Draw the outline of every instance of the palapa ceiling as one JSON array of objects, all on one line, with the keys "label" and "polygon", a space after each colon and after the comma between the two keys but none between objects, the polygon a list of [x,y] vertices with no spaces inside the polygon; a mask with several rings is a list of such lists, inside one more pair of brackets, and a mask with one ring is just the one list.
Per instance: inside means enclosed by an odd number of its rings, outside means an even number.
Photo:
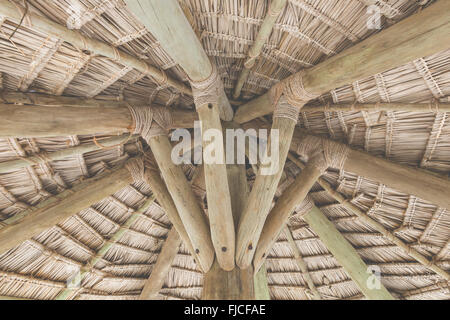
[{"label": "palapa ceiling", "polygon": [[[87,266],[88,272],[80,288],[67,295],[67,299],[137,299],[157,259],[171,226],[169,219],[157,203],[152,203],[119,239],[92,265],[92,260],[136,210],[151,196],[152,192],[145,183],[134,183],[29,240],[0,255],[0,297],[35,299],[54,299],[63,291],[74,269]],[[193,99],[177,90],[115,60],[75,47],[70,43],[38,31],[30,25],[26,15],[19,27],[17,20],[0,17],[0,60],[1,86],[3,90],[79,97],[193,109]],[[292,74],[320,63],[380,31],[367,29],[367,6],[374,2],[382,7],[382,30],[430,5],[435,1],[397,0],[289,0],[243,87],[240,100],[231,102],[236,108],[243,102],[263,94],[276,83]],[[397,163],[418,167],[447,176],[450,172],[450,123],[445,112],[367,111],[326,111],[302,111],[297,125],[315,135],[324,136]],[[411,246],[444,270],[450,270],[450,216],[447,209],[350,172],[329,169],[323,177],[338,191],[365,212]],[[130,12],[121,0],[28,0],[27,10],[23,1],[13,1],[20,11],[42,15],[62,25],[69,23],[86,36],[109,44],[166,72],[167,76],[189,85],[187,75],[166,53],[152,34]],[[395,297],[407,299],[450,299],[450,293],[447,281],[421,264],[365,223],[352,218],[353,214],[341,206],[318,184],[309,192],[315,203],[354,247],[367,264],[378,266],[382,272],[382,283]],[[147,149],[146,143],[133,137],[125,145],[99,150],[27,167],[0,174],[0,222],[20,215],[23,211],[85,180],[106,171]],[[232,97],[237,78],[266,13],[269,1],[243,0],[179,0],[183,10],[207,53],[217,65],[228,96]],[[428,103],[434,99],[450,103],[450,49],[346,85],[322,96],[310,105],[389,102]],[[323,299],[364,299],[359,288],[300,216],[293,214],[288,224],[313,280]],[[271,299],[310,299],[307,283],[286,237],[281,233],[266,262]],[[204,276],[182,243],[158,297],[162,299],[201,299]],[[0,138],[0,162],[28,157],[39,152],[49,153],[93,142],[91,135],[53,137]],[[280,196],[301,170],[288,159],[276,196]],[[186,164],[183,169],[190,180],[199,169]],[[193,185],[200,202],[205,203],[205,189]],[[256,176],[249,166],[247,171],[250,185]],[[95,137],[100,140],[109,137],[108,133],[100,132]],[[72,8],[81,8],[81,14],[75,16]],[[442,35],[442,41],[448,41],[448,35]]]}]

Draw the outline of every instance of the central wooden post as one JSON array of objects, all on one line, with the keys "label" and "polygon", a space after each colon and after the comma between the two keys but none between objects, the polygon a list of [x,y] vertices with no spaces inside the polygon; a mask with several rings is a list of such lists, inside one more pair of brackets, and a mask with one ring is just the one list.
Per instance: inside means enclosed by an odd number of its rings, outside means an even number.
[{"label": "central wooden post", "polygon": [[[209,272],[205,274],[204,281],[202,299],[205,300],[251,300],[255,299],[254,285],[253,268],[241,269],[236,267],[231,271],[226,271],[221,269],[216,259]],[[226,166],[227,168],[227,173],[235,230],[237,230],[237,224],[239,221],[241,213],[244,209],[246,204],[249,192],[247,181],[246,170],[245,165],[230,164]],[[233,124],[229,123],[223,123],[224,130],[228,128],[234,128]],[[234,154],[236,155],[236,149]]]}]

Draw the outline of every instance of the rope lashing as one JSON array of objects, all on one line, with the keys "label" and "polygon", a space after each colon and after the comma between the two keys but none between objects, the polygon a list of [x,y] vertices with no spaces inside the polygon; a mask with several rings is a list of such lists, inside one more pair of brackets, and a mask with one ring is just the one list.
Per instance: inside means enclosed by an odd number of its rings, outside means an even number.
[{"label": "rope lashing", "polygon": [[[298,121],[299,111],[306,103],[318,97],[320,95],[306,91],[303,82],[303,73],[299,72],[278,83],[269,90],[268,94],[270,100],[275,107],[274,117],[282,117],[291,119],[296,122]],[[286,99],[281,99],[283,97]]]},{"label": "rope lashing", "polygon": [[194,102],[197,108],[203,105],[208,104],[218,104],[220,95],[224,88],[222,81],[216,67],[214,63],[212,63],[212,71],[209,77],[203,80],[199,81],[190,81],[192,89],[193,94]]},{"label": "rope lashing", "polygon": [[145,177],[144,178],[145,169],[143,160],[140,156],[140,158],[135,158],[131,159],[127,162],[125,166],[129,171],[134,183],[138,183],[144,181]]},{"label": "rope lashing", "polygon": [[168,108],[159,106],[154,106],[150,107],[142,106],[137,107],[128,105],[130,111],[134,122],[134,130],[133,134],[139,134],[148,142],[151,138],[159,136],[166,136],[168,132],[172,127],[172,116]]},{"label": "rope lashing", "polygon": [[326,169],[330,167],[338,169],[342,172],[349,153],[349,149],[346,145],[324,138],[312,136],[307,136],[302,139],[297,148],[297,154],[307,158],[308,161],[313,161],[314,165],[322,171],[326,171]]}]

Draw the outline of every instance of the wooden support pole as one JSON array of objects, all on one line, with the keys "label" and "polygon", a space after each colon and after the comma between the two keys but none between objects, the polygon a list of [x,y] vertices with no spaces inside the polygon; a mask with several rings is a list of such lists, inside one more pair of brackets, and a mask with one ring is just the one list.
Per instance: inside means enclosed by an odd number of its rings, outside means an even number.
[{"label": "wooden support pole", "polygon": [[[76,30],[71,30],[43,16],[28,12],[26,17],[30,22],[33,29],[65,41],[70,43],[81,50],[87,50],[97,55],[104,56],[119,62],[124,65],[135,69],[142,73],[150,75],[156,80],[162,82],[166,81],[170,86],[175,88],[181,92],[188,95],[192,95],[192,90],[180,81],[170,78],[166,78],[164,72],[131,55],[119,50],[111,45],[98,40],[86,37]],[[20,10],[12,3],[8,1],[0,1],[0,15],[19,23],[23,17],[24,10]]]},{"label": "wooden support pole", "polygon": [[[230,121],[234,115],[223,88],[217,88],[221,82],[220,75],[218,81],[214,76],[215,69],[202,47],[200,42],[184,14],[179,4],[176,0],[161,1],[157,0],[126,0],[127,6],[153,34],[166,51],[184,70],[190,79],[193,86],[199,83],[203,83],[202,88],[197,90],[199,94],[194,94],[194,98],[201,123],[203,134],[211,129],[222,132],[221,119]],[[223,269],[230,271],[235,267],[235,235],[225,162],[223,158],[212,164],[205,160],[204,164],[211,235],[212,240],[218,262]],[[221,98],[213,97],[218,103],[209,103],[212,93],[207,91],[213,90]],[[210,142],[204,141],[204,150]],[[204,85],[204,82],[212,81],[211,85]],[[221,141],[215,145],[223,146]],[[218,86],[215,89],[210,86]],[[201,95],[205,94],[208,98]]]},{"label": "wooden support pole", "polygon": [[270,291],[268,286],[268,282],[266,266],[264,264],[260,269],[254,276],[255,299],[256,300],[271,300],[270,297]]},{"label": "wooden support pole", "polygon": [[248,56],[244,64],[244,68],[241,72],[238,78],[233,94],[233,98],[236,99],[240,96],[242,88],[248,77],[251,69],[252,69],[258,56],[261,54],[263,47],[265,43],[270,36],[272,32],[273,27],[276,21],[283,10],[288,0],[274,0],[270,2],[265,18],[262,23],[252,47],[249,49]]},{"label": "wooden support pole", "polygon": [[[319,95],[352,82],[402,65],[419,58],[430,55],[448,48],[448,43],[442,40],[442,34],[450,34],[450,22],[446,13],[450,11],[450,1],[441,0],[419,12],[395,24],[388,29],[378,33],[333,57],[307,70],[303,70],[301,75],[304,89],[309,92]],[[244,123],[273,112],[274,108],[268,93],[267,93],[241,106],[236,113],[234,121],[238,123]],[[296,74],[284,80],[285,84],[294,79]]]},{"label": "wooden support pole", "polygon": [[336,259],[343,267],[353,281],[357,284],[359,288],[368,299],[375,300],[395,300],[392,296],[377,278],[374,282],[371,278],[375,277],[353,247],[318,208],[315,207],[303,217],[310,226],[313,231],[319,235],[320,239],[330,251]]},{"label": "wooden support pole", "polygon": [[149,207],[154,203],[155,199],[154,197],[149,197],[139,209],[133,212],[123,225],[121,225],[116,232],[112,234],[108,241],[104,242],[102,246],[97,250],[94,256],[90,258],[86,264],[81,268],[79,277],[75,279],[79,283],[72,283],[75,287],[68,287],[63,290],[56,296],[55,300],[65,300],[69,298],[74,292],[78,290],[76,285],[80,285],[83,280],[92,270],[97,263],[102,260],[105,255],[115,243],[117,243],[122,237],[129,229],[137,219],[141,218]]},{"label": "wooden support pole", "polygon": [[[36,165],[50,161],[60,160],[68,157],[87,153],[105,148],[109,148],[126,143],[136,141],[136,136],[131,138],[129,134],[119,136],[100,140],[98,140],[98,143],[89,143],[75,146],[49,153],[43,152],[14,160],[0,162],[0,173],[6,173],[15,171],[36,164]],[[127,152],[127,145],[125,144],[125,152]]]},{"label": "wooden support pole", "polygon": [[175,205],[194,249],[198,257],[198,262],[204,272],[209,270],[214,260],[214,250],[208,225],[206,218],[199,205],[193,191],[180,167],[174,164],[171,157],[172,147],[167,136],[158,136],[149,139],[148,143],[153,153],[166,185]]},{"label": "wooden support pole", "polygon": [[[416,250],[411,245],[407,244],[397,237],[380,223],[369,216],[357,206],[349,201],[338,192],[334,190],[330,183],[319,177],[318,181],[319,185],[344,207],[355,215],[363,222],[367,224],[379,232],[389,240],[400,248],[406,253],[424,266],[438,274],[448,281],[450,280],[450,274],[439,266],[433,261],[431,261]],[[304,166],[295,156],[289,155],[289,159],[300,168],[304,168]]]},{"label": "wooden support pole", "polygon": [[[347,146],[348,154],[343,169],[356,174],[386,185],[399,191],[416,196],[444,208],[450,208],[450,180],[440,175],[430,172],[426,170],[396,163],[389,160],[374,156],[362,151],[355,150]],[[308,134],[302,130],[297,129],[294,134],[290,147],[291,151],[296,152],[304,140],[314,136]],[[252,129],[268,128],[269,124],[259,120],[254,120],[243,125],[244,129],[254,128]],[[322,137],[321,138],[330,143],[337,144],[341,144]]]},{"label": "wooden support pole", "polygon": [[157,260],[153,267],[149,278],[146,282],[142,291],[139,297],[140,300],[150,300],[155,299],[158,293],[163,286],[168,273],[177,254],[182,241],[176,230],[172,228],[167,237],[158,256]]},{"label": "wooden support pole", "polygon": [[[161,177],[160,172],[157,167],[156,161],[150,152],[146,154],[146,168],[144,177],[146,182],[150,187],[152,191],[155,195],[158,202],[166,214],[194,259],[199,262],[200,260],[192,244],[182,220],[178,212],[175,204],[165,183]],[[200,270],[204,266],[200,265]]]},{"label": "wooden support pole", "polygon": [[291,214],[295,211],[296,207],[302,203],[317,180],[321,176],[322,172],[313,161],[309,161],[305,169],[297,176],[295,180],[276,201],[275,205],[268,215],[266,220],[258,242],[254,259],[254,265],[255,271],[259,269],[274,244],[285,226]]},{"label": "wooden support pole", "polygon": [[10,218],[2,222],[4,226],[0,231],[0,252],[4,252],[47,229],[63,221],[73,215],[125,187],[133,182],[132,176],[127,168],[120,166],[114,171],[98,175],[88,179],[40,203],[36,206]]},{"label": "wooden support pole", "polygon": [[324,105],[316,106],[305,106],[302,108],[302,112],[326,112],[349,111],[398,111],[421,112],[450,112],[450,103],[446,103],[435,101],[428,103],[366,103],[364,104],[360,103],[352,104],[348,103]]},{"label": "wooden support pole", "polygon": [[[253,271],[252,267],[245,269],[235,268],[231,271],[222,270],[216,260],[210,271],[205,274],[202,298],[204,300],[253,300],[255,296]],[[235,223],[239,222],[239,217],[245,205],[248,195],[248,186],[245,165],[227,165],[227,170],[230,192],[232,201],[233,213]]]},{"label": "wooden support pole", "polygon": [[[48,106],[26,105],[21,106],[10,104],[0,104],[0,136],[5,137],[32,137],[65,136],[104,133],[124,133],[132,131],[134,126],[132,116],[128,107],[76,107],[66,106],[54,107]],[[174,110],[170,110],[173,120],[172,124],[174,128],[186,128],[193,127],[196,116],[194,111]]]},{"label": "wooden support pole", "polygon": [[[161,45],[174,61],[180,65],[192,81],[201,81],[207,79],[211,74],[213,69],[210,60],[206,54],[197,36],[189,23],[180,6],[176,0],[168,0],[164,1],[154,0],[125,0],[128,8],[140,21],[154,35]],[[219,106],[221,119],[225,121],[230,121],[233,117],[233,111],[223,91],[222,90]]]},{"label": "wooden support pole", "polygon": [[288,118],[276,117],[273,122],[272,129],[279,132],[278,163],[278,167],[275,173],[271,175],[266,175],[258,174],[254,184],[244,211],[243,211],[239,225],[237,236],[236,251],[236,261],[239,267],[245,269],[251,265],[257,244],[267,216],[271,207],[274,196],[283,172],[284,167],[296,122]]},{"label": "wooden support pole", "polygon": [[299,250],[297,244],[296,244],[291,231],[287,225],[283,229],[286,237],[289,243],[294,254],[295,259],[310,290],[310,294],[314,300],[321,300],[322,298],[320,293],[314,283],[310,273],[308,267]]}]

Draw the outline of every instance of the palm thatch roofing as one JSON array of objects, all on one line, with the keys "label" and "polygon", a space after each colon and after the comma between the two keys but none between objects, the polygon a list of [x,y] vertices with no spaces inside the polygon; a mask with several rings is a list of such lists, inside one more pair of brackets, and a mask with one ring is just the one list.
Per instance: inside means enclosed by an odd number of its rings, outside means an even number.
[{"label": "palm thatch roofing", "polygon": [[[107,102],[122,101],[194,109],[193,98],[117,61],[78,48],[69,43],[34,29],[25,16],[22,23],[0,16],[0,58],[1,86],[2,90],[100,99]],[[432,4],[435,1],[397,0],[289,0],[278,19],[256,63],[243,87],[240,101],[234,101],[235,106],[264,93],[279,81],[300,70],[314,66],[380,31],[367,29],[367,6],[376,2],[382,9],[381,30],[386,28]],[[152,196],[152,190],[144,183],[134,183],[6,252],[0,252],[0,296],[27,299],[53,299],[65,289],[74,269],[84,266],[141,205]],[[447,176],[450,172],[450,123],[445,112],[429,110],[422,112],[339,111],[301,112],[298,126],[315,135],[324,136],[397,163],[418,167]],[[444,270],[450,270],[450,210],[350,172],[329,170],[322,177],[347,198],[355,198],[353,203],[409,244]],[[68,25],[87,37],[105,42],[166,72],[169,77],[188,84],[188,77],[163,49],[150,31],[144,27],[121,0],[18,0],[13,2],[19,10],[44,16],[62,25]],[[171,226],[163,209],[155,201],[88,271],[79,288],[71,292],[67,299],[137,299],[157,259]],[[317,184],[310,193],[315,203],[354,247],[366,263],[380,267],[383,285],[396,297],[406,299],[450,299],[449,283],[413,259],[369,226],[357,220]],[[181,6],[208,55],[217,66],[224,83],[227,96],[232,97],[237,78],[266,13],[269,1],[243,0],[179,0]],[[124,145],[30,166],[0,175],[0,222],[10,218],[87,178],[95,176],[146,150],[147,146],[141,140],[131,139]],[[450,102],[450,49],[337,88],[310,104],[399,102],[426,103],[435,100]],[[364,299],[358,287],[304,220],[294,213],[287,223],[315,284],[324,299]],[[281,233],[266,262],[271,299],[310,299],[307,284],[286,237]],[[158,297],[162,299],[201,299],[203,275],[185,246],[181,245]],[[0,163],[42,152],[48,153],[93,142],[93,135],[0,139]],[[289,159],[275,197],[279,197],[301,170]],[[183,169],[189,180],[198,168],[186,164]],[[256,173],[248,166],[248,181],[252,183]],[[100,140],[110,137],[108,133],[99,132],[95,137]],[[204,198],[205,190],[196,190],[199,197]],[[443,35],[442,41],[448,41],[448,35]]]}]

